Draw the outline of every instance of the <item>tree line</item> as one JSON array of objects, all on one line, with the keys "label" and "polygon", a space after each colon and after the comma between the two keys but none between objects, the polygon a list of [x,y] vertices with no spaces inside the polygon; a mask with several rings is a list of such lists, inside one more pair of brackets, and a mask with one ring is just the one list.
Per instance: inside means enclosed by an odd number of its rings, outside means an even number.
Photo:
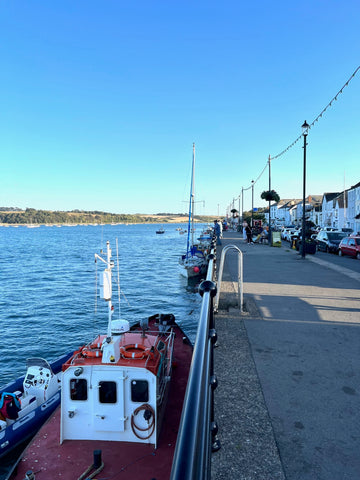
[{"label": "tree line", "polygon": [[[10,208],[5,211],[0,206],[0,223],[5,224],[78,224],[103,223],[107,224],[114,223],[159,223],[159,219],[152,216],[137,214],[119,214],[97,211],[84,211],[76,210],[68,212],[56,211],[37,210],[32,208],[28,208],[24,211],[12,211]],[[198,220],[203,221],[208,221],[209,217],[200,217],[199,215]],[[173,217],[180,216],[183,214],[167,214]],[[166,217],[160,221],[166,223]]]}]

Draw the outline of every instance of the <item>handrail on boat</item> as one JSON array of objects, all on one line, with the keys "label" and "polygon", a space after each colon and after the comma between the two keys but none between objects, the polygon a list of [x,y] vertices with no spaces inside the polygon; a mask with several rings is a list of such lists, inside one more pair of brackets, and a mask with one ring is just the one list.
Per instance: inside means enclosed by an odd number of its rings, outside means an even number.
[{"label": "handrail on boat", "polygon": [[199,286],[199,292],[202,296],[202,303],[199,322],[182,413],[171,473],[170,480],[210,480],[211,468],[211,452],[220,449],[220,443],[217,437],[217,425],[214,419],[214,391],[217,385],[217,380],[214,374],[214,355],[213,351],[217,338],[214,321],[213,300],[216,294],[216,285],[213,281],[216,265],[215,252],[216,248],[213,242],[209,259],[207,277]]},{"label": "handrail on boat", "polygon": [[222,276],[223,272],[225,257],[228,251],[235,250],[238,254],[238,302],[239,308],[242,312],[243,306],[243,255],[241,250],[236,246],[231,244],[226,246],[222,249],[221,255],[219,272],[217,286],[217,291],[214,308],[215,312],[218,312],[219,300],[221,289]]}]

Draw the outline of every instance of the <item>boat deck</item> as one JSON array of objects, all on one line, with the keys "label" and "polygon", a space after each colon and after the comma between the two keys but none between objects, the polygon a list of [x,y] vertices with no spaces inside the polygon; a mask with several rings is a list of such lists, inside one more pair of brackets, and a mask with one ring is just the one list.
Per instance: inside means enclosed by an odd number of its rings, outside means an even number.
[{"label": "boat deck", "polygon": [[65,441],[60,445],[59,440],[60,408],[51,416],[47,423],[36,436],[19,463],[16,474],[10,478],[22,480],[29,469],[35,473],[37,480],[46,480],[60,478],[64,480],[71,480],[79,478],[93,462],[93,451],[97,449],[102,451],[103,469],[96,478],[106,478],[110,479],[127,478],[143,480],[155,478],[159,480],[169,478],[170,474],[183,403],[192,356],[192,347],[187,340],[184,344],[181,330],[175,327],[175,336],[173,366],[173,371],[168,401],[158,442],[158,448],[154,449],[154,445],[124,442],[91,441],[85,440]]}]

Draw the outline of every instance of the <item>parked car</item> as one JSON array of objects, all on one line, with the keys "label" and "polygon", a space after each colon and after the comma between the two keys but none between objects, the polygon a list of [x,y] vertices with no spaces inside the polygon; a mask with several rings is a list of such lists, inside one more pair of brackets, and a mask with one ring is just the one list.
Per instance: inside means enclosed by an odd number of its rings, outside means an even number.
[{"label": "parked car", "polygon": [[336,231],[329,231],[321,230],[318,234],[316,238],[317,248],[318,251],[323,251],[331,253],[336,253],[338,252],[340,241],[348,235],[344,232]]},{"label": "parked car", "polygon": [[292,236],[294,236],[297,232],[293,229],[288,229],[284,231],[283,238],[286,241],[291,242]]},{"label": "parked car", "polygon": [[360,260],[360,236],[351,236],[342,239],[339,245],[339,249],[338,252],[339,256],[345,255],[349,255],[355,257]]},{"label": "parked car", "polygon": [[284,229],[281,230],[281,239],[284,240],[285,238],[285,236],[288,230],[284,228]]}]

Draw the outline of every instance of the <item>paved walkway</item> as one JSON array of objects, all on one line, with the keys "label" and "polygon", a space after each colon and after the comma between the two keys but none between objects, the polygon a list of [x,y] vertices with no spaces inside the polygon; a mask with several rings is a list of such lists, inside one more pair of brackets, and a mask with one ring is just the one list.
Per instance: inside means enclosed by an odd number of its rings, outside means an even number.
[{"label": "paved walkway", "polygon": [[[226,259],[218,314],[215,318],[219,345],[215,352],[215,368],[219,384],[215,394],[215,412],[222,449],[212,455],[212,480],[356,480],[360,478],[360,278],[353,272],[340,269],[314,256],[307,256],[305,260],[289,247],[274,248],[267,245],[246,245],[237,232],[225,232],[222,246],[233,243],[243,251],[245,312],[239,312],[236,293],[237,263],[235,254],[230,252]],[[219,262],[221,247],[218,251]]]}]

